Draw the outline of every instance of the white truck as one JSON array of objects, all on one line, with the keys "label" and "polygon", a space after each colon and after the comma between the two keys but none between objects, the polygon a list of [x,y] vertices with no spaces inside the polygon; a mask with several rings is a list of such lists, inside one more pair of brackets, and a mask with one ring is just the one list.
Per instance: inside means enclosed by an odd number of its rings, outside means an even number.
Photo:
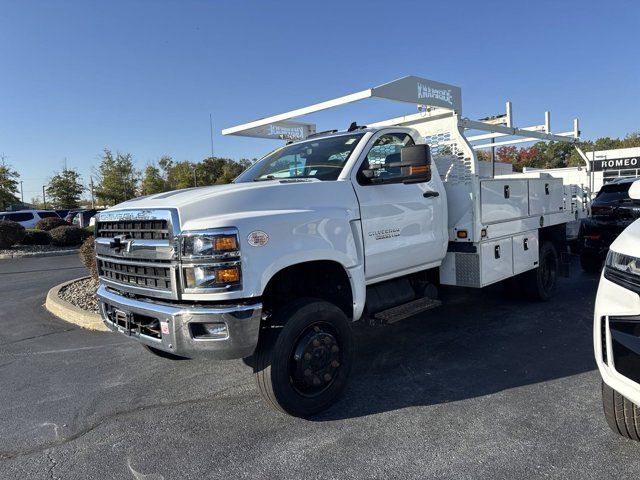
[{"label": "white truck", "polygon": [[[475,150],[531,140],[576,142],[579,134],[576,119],[572,132],[551,134],[548,117],[543,125],[514,128],[509,103],[506,115],[479,122],[462,117],[460,88],[411,75],[374,88],[224,130],[223,133],[288,141],[245,170],[232,184],[181,190],[132,199],[100,213],[96,223],[96,253],[101,285],[98,292],[103,320],[113,330],[134,338],[156,354],[170,357],[251,358],[259,391],[271,406],[295,416],[310,416],[330,406],[345,388],[353,359],[352,321],[394,322],[438,306],[437,285],[479,288],[506,280],[526,291],[534,299],[547,300],[553,293],[566,248],[565,225],[585,215],[587,206],[568,197],[561,180],[547,176],[482,178]],[[368,98],[379,98],[419,105],[416,114],[361,126],[354,123],[345,131],[316,132],[315,125],[290,119]]]}]

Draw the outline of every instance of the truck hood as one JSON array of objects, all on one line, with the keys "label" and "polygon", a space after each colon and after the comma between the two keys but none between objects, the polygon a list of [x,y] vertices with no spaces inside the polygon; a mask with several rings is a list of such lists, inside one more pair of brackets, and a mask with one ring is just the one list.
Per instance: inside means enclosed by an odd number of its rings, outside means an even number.
[{"label": "truck hood", "polygon": [[289,212],[317,210],[333,210],[337,209],[345,211],[350,220],[359,218],[359,208],[352,185],[347,181],[321,181],[313,179],[307,181],[284,181],[280,180],[240,183],[202,187],[166,192],[132,199],[110,208],[106,211],[154,209],[177,209],[182,229],[198,229],[232,225],[235,219]]}]

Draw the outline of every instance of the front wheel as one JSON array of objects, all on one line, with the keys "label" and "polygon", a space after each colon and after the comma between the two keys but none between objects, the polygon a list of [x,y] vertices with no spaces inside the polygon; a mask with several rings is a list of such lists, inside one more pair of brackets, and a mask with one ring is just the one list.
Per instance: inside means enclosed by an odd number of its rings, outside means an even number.
[{"label": "front wheel", "polygon": [[306,417],[316,414],[332,405],[343,391],[347,383],[351,368],[353,355],[353,338],[350,323],[343,311],[331,303],[315,299],[301,299],[289,303],[274,315],[273,323],[283,327],[263,330],[256,352],[254,374],[258,389],[263,398],[275,409],[299,417]]},{"label": "front wheel", "polygon": [[535,269],[525,273],[524,282],[525,280],[525,291],[530,299],[536,301],[547,301],[552,297],[555,291],[557,282],[559,263],[558,253],[553,243],[549,241],[545,241],[540,247],[539,254],[539,266]]},{"label": "front wheel", "polygon": [[602,381],[602,394],[603,408],[606,420],[612,430],[622,436],[636,441],[640,440],[640,408]]}]

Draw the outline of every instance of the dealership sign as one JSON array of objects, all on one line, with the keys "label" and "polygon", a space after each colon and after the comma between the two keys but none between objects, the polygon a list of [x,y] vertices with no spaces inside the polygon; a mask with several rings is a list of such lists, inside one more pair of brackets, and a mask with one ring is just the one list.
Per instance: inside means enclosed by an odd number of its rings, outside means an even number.
[{"label": "dealership sign", "polygon": [[607,158],[599,159],[591,161],[592,171],[622,170],[625,169],[640,169],[640,156],[637,157],[614,158]]}]

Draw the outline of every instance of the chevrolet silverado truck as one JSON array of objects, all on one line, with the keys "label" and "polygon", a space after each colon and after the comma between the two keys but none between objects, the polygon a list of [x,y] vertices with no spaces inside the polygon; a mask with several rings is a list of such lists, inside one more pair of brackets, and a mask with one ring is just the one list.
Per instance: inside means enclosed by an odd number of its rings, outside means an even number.
[{"label": "chevrolet silverado truck", "polygon": [[[96,223],[96,246],[101,314],[107,327],[135,339],[156,355],[173,358],[250,359],[259,391],[270,406],[295,416],[308,417],[332,405],[346,387],[353,359],[352,322],[392,323],[439,306],[437,285],[450,285],[479,288],[506,280],[536,300],[551,298],[566,250],[565,224],[585,215],[587,206],[568,199],[561,180],[544,174],[534,177],[493,178],[490,166],[478,161],[475,151],[506,144],[544,140],[576,143],[579,134],[575,120],[573,131],[551,134],[547,114],[545,124],[517,128],[512,125],[511,111],[484,122],[461,117],[461,88],[431,80],[410,76],[367,90],[224,130],[223,134],[271,138],[286,142],[251,166],[231,184],[188,189],[135,198],[99,213]],[[418,113],[361,126],[353,123],[344,131],[316,132],[315,125],[289,119],[368,98],[379,98],[418,105]]]}]

